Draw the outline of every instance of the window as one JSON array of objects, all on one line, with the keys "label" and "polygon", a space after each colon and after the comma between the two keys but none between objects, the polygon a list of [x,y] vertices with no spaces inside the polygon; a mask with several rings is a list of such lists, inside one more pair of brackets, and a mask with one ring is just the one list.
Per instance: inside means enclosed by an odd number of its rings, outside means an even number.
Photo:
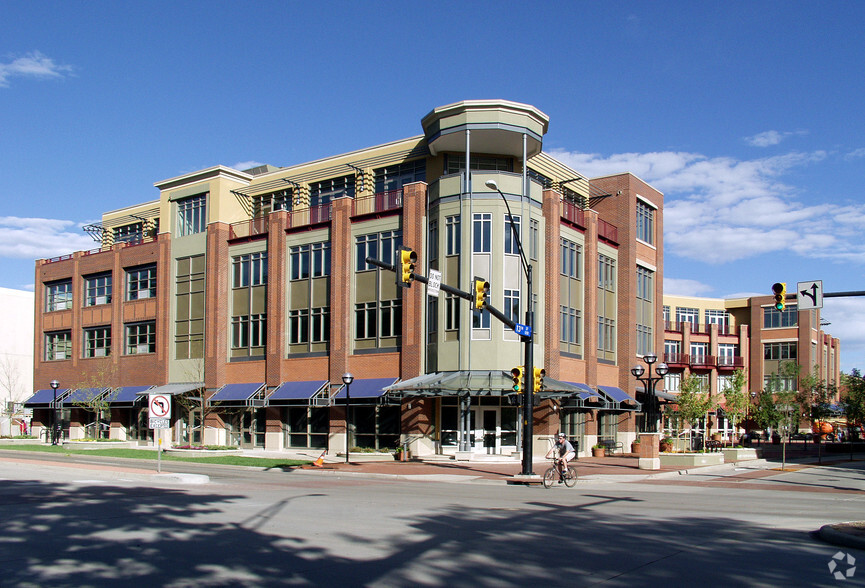
[{"label": "window", "polygon": [[491,213],[475,213],[473,216],[473,253],[491,253],[491,231],[492,217]]},{"label": "window", "polygon": [[204,193],[177,201],[178,221],[177,236],[182,237],[192,235],[205,231],[206,225],[206,200],[207,194]]},{"label": "window", "polygon": [[150,354],[156,352],[156,328],[155,321],[138,323],[126,325],[126,355]]},{"label": "window", "polygon": [[504,315],[515,322],[519,323],[520,319],[519,297],[520,295],[519,290],[504,289],[504,309],[503,311]]},{"label": "window", "polygon": [[611,361],[615,360],[616,342],[616,260],[606,255],[598,253],[598,267],[597,324],[598,332],[597,347],[600,359]]},{"label": "window", "polygon": [[729,389],[732,388],[732,382],[733,376],[729,375],[723,375],[719,374],[717,377],[717,387],[718,393],[722,394]]},{"label": "window", "polygon": [[681,348],[682,342],[677,340],[665,340],[664,344],[665,350],[665,354],[670,355],[676,355],[681,353]]},{"label": "window", "polygon": [[429,221],[428,232],[428,254],[429,260],[432,264],[437,260],[439,247],[438,236],[438,221],[434,219]]},{"label": "window", "polygon": [[289,311],[289,344],[305,344],[309,342],[309,309],[296,309]]},{"label": "window", "polygon": [[327,204],[333,200],[344,196],[354,197],[355,193],[355,177],[353,174],[342,177],[315,182],[309,184],[310,206],[317,206]]},{"label": "window", "polygon": [[233,257],[232,265],[233,269],[233,288],[237,288],[262,285],[267,283],[267,252],[257,252]]},{"label": "window", "polygon": [[368,256],[387,263],[394,263],[394,259],[395,252],[402,243],[401,231],[396,230],[364,235],[356,236],[356,271],[376,270],[376,266],[365,263]]},{"label": "window", "polygon": [[580,311],[576,309],[565,306],[560,306],[561,330],[561,341],[570,344],[580,344]]},{"label": "window", "polygon": [[[504,224],[504,250],[505,254],[510,254],[519,255],[520,252],[518,243],[521,236],[521,218],[518,216],[511,216],[505,215]],[[512,228],[510,220],[514,221]]]},{"label": "window", "polygon": [[[470,159],[470,166],[471,170],[486,171],[503,171],[510,172],[513,168],[513,162],[512,158],[489,157],[472,156]],[[465,171],[465,155],[453,154],[446,154],[446,174],[453,174]]]},{"label": "window", "polygon": [[797,326],[798,314],[798,309],[796,305],[787,305],[784,311],[779,311],[771,307],[763,307],[764,317],[764,328],[774,328],[793,327]]},{"label": "window", "polygon": [[530,219],[530,238],[529,242],[530,252],[530,259],[534,260],[538,259],[539,247],[539,221],[536,219]]},{"label": "window", "polygon": [[695,326],[699,324],[699,308],[676,307],[676,321],[680,323],[688,322]]},{"label": "window", "polygon": [[793,341],[793,342],[764,343],[764,360],[795,360],[797,357],[797,342]]},{"label": "window", "polygon": [[447,293],[445,295],[445,330],[454,331],[459,329],[460,319],[460,299],[453,294]]},{"label": "window", "polygon": [[731,360],[738,355],[738,344],[718,344],[718,350],[719,366],[721,362],[721,358],[727,358]]},{"label": "window", "polygon": [[598,259],[598,272],[599,288],[611,292],[616,292],[616,263],[614,259],[603,254],[599,254]]},{"label": "window", "polygon": [[175,283],[176,292],[175,303],[176,307],[175,318],[175,359],[190,359],[203,358],[204,334],[204,317],[205,261],[204,254],[177,259],[176,263],[177,267]]},{"label": "window", "polygon": [[730,314],[725,310],[707,309],[705,311],[705,325],[714,324],[718,324],[721,328],[721,332],[724,332],[724,328],[729,325]]},{"label": "window", "polygon": [[111,331],[110,327],[96,327],[94,328],[88,328],[84,330],[84,357],[88,358],[101,357],[105,357],[110,355],[111,341]]},{"label": "window", "polygon": [[232,257],[232,289],[231,326],[231,357],[260,357],[265,354],[267,333],[267,273],[268,259],[267,252],[254,252]]},{"label": "window", "polygon": [[707,342],[690,342],[690,353],[692,357],[692,360],[696,358],[705,358],[708,354],[709,347]]},{"label": "window", "polygon": [[616,348],[615,325],[615,320],[601,316],[598,316],[598,350],[607,353],[614,353]]},{"label": "window", "polygon": [[63,280],[65,281],[46,284],[46,312],[50,312],[71,309],[72,307],[72,285],[71,280]]},{"label": "window", "polygon": [[581,263],[580,259],[581,253],[581,245],[562,237],[560,241],[561,255],[561,274],[576,279],[580,279],[580,269]]},{"label": "window", "polygon": [[665,323],[669,323],[671,314],[671,310],[669,305],[663,305],[662,308],[663,319]]},{"label": "window", "polygon": [[377,333],[376,306],[376,302],[369,302],[365,303],[359,303],[355,305],[355,316],[356,330],[355,335],[356,339],[371,339],[375,338]]},{"label": "window", "polygon": [[329,307],[313,308],[311,315],[311,334],[310,338],[312,343],[323,343],[329,341]]},{"label": "window", "polygon": [[353,445],[358,447],[378,449],[398,447],[400,438],[400,406],[386,406],[352,405],[351,421],[354,425]]},{"label": "window", "polygon": [[131,301],[152,298],[156,297],[157,271],[156,265],[148,265],[135,268],[130,268],[126,270],[127,282],[127,300]]},{"label": "window", "polygon": [[446,217],[446,255],[459,255],[461,250],[460,217],[457,215]]},{"label": "window", "polygon": [[636,209],[637,218],[636,223],[637,239],[650,244],[654,244],[654,208],[641,200],[638,199]]},{"label": "window", "polygon": [[664,390],[671,393],[679,393],[680,388],[682,373],[667,373],[664,377]]},{"label": "window", "polygon": [[636,327],[636,353],[641,356],[654,352],[654,317],[655,310],[653,302],[654,296],[654,272],[642,266],[637,266],[636,271],[637,276]]},{"label": "window", "polygon": [[490,318],[490,312],[485,308],[482,310],[473,310],[473,325],[472,325],[474,329],[489,329],[491,321]]},{"label": "window", "polygon": [[638,299],[651,303],[654,298],[654,272],[644,267],[638,265],[637,270],[637,292],[636,294]]},{"label": "window", "polygon": [[272,211],[285,210],[291,210],[292,198],[293,189],[288,188],[269,193],[256,195],[252,195],[252,213],[253,217],[258,218],[265,216]]},{"label": "window", "polygon": [[644,325],[636,324],[636,342],[637,346],[636,353],[639,355],[645,355],[653,352],[654,348],[653,333],[652,327]]},{"label": "window", "polygon": [[406,184],[426,180],[426,159],[419,159],[412,161],[403,163],[398,165],[379,168],[374,170],[375,186],[375,193],[381,193],[401,189]]},{"label": "window", "polygon": [[380,311],[381,320],[380,331],[381,337],[396,337],[400,335],[401,317],[401,300],[384,300],[380,302]]},{"label": "window", "polygon": [[283,421],[286,425],[286,447],[318,448],[323,449],[327,447],[327,443],[329,427],[329,408],[310,407],[305,406],[293,406],[285,408]]},{"label": "window", "polygon": [[85,277],[85,306],[93,306],[111,303],[112,285],[112,277],[110,273],[93,276]]},{"label": "window", "polygon": [[[326,352],[330,332],[328,299],[327,294],[331,269],[331,254],[330,243],[325,241],[294,246],[290,247],[290,305],[288,321],[290,353]],[[377,248],[377,241],[372,245]]]},{"label": "window", "polygon": [[71,359],[72,355],[71,331],[60,331],[62,332],[46,333],[46,353],[45,357],[47,361]]},{"label": "window", "polygon": [[143,223],[140,222],[113,228],[113,239],[115,243],[126,243],[140,241],[143,239]]}]

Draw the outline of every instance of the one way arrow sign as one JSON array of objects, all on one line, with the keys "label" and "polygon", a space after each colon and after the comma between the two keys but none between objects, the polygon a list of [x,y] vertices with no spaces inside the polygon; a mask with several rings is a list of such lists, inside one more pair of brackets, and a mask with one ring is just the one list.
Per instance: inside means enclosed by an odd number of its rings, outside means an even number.
[{"label": "one way arrow sign", "polygon": [[800,282],[797,283],[797,302],[798,310],[807,310],[821,308],[823,307],[823,291],[822,280],[816,280],[818,281]]}]

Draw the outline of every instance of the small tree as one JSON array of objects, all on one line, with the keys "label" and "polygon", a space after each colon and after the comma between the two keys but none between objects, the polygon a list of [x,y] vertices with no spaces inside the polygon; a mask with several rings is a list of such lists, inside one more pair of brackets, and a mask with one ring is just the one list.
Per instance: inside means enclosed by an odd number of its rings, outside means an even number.
[{"label": "small tree", "polygon": [[739,424],[745,417],[750,407],[750,400],[749,395],[746,389],[747,379],[744,370],[740,368],[735,371],[731,379],[723,391],[725,402],[725,410],[727,417],[730,421],[735,435]]},{"label": "small tree", "polygon": [[758,402],[754,412],[755,421],[761,428],[770,429],[777,429],[783,426],[789,428],[792,422],[798,423],[799,414],[795,391],[783,390],[781,377],[777,373],[769,376],[766,386],[758,395]]},{"label": "small tree", "polygon": [[798,377],[798,390],[796,394],[796,401],[801,408],[801,413],[808,416],[812,425],[814,421],[821,421],[832,415],[831,403],[837,396],[837,389],[834,384],[828,384],[820,377],[819,366],[815,366],[812,372]]},{"label": "small tree", "polygon": [[[681,418],[688,422],[690,426],[689,444],[693,443],[693,427],[699,419],[707,416],[707,413],[715,407],[715,401],[708,392],[705,392],[702,380],[691,376],[682,377],[677,401]],[[702,446],[705,450],[705,436],[704,434]]]},{"label": "small tree", "polygon": [[116,370],[113,364],[103,360],[96,369],[88,371],[87,375],[70,387],[75,395],[72,404],[88,413],[93,415],[95,426],[94,438],[99,438],[103,421],[110,421],[110,403],[115,393],[104,394],[105,390],[113,386]]},{"label": "small tree", "polygon": [[865,377],[863,377],[859,370],[854,368],[849,375],[842,373],[842,380],[844,391],[841,401],[845,411],[848,430],[850,433],[852,425],[857,425],[861,426],[865,425]]}]

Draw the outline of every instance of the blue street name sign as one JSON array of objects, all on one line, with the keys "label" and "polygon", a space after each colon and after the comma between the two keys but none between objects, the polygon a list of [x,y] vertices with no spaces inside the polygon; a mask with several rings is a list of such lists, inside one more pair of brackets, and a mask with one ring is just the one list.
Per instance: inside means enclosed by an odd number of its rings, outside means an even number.
[{"label": "blue street name sign", "polygon": [[532,333],[532,329],[528,325],[517,323],[514,328],[514,331],[519,335],[525,337],[531,337]]}]

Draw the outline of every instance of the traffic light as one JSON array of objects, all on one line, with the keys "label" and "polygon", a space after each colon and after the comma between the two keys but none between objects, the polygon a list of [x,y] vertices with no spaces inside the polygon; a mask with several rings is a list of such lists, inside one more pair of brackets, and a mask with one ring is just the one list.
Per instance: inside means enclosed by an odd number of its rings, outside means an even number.
[{"label": "traffic light", "polygon": [[774,298],[774,306],[776,310],[782,311],[785,309],[786,301],[786,283],[774,283],[772,287]]},{"label": "traffic light", "polygon": [[512,388],[514,392],[519,392],[523,391],[524,385],[524,366],[519,366],[512,369],[511,371],[513,383],[513,388]]},{"label": "traffic light", "polygon": [[417,254],[412,250],[401,245],[396,252],[397,261],[396,262],[396,283],[398,287],[406,288],[410,288],[412,282],[414,278],[413,274],[417,260]]},{"label": "traffic light", "polygon": [[473,281],[474,301],[474,308],[477,310],[481,310],[486,307],[488,293],[489,291],[489,283],[480,278],[475,277]]},{"label": "traffic light", "polygon": [[542,389],[545,375],[545,371],[543,368],[535,367],[533,369],[533,389],[534,393],[539,393]]}]

